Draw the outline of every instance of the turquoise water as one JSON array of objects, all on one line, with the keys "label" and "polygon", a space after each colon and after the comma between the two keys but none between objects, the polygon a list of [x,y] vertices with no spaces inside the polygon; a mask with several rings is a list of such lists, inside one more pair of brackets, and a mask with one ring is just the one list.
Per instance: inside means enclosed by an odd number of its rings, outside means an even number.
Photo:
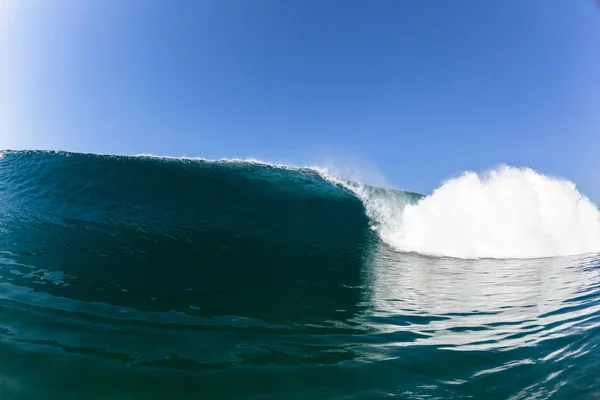
[{"label": "turquoise water", "polygon": [[[600,394],[600,254],[532,259],[492,259],[464,260],[399,252],[381,240],[351,182],[336,182],[314,169],[292,169],[256,163],[105,156],[49,152],[6,152],[0,160],[0,399],[217,399],[377,399],[381,398],[594,399]],[[415,204],[423,197],[417,194],[365,188],[400,203]]]}]

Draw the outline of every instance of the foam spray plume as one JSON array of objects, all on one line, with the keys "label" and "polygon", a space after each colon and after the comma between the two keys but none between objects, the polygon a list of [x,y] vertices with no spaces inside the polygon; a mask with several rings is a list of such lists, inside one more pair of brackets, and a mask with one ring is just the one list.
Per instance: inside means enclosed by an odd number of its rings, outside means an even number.
[{"label": "foam spray plume", "polygon": [[[413,204],[396,203],[395,215],[400,218],[386,218],[390,213],[390,206],[380,198],[372,199],[364,192],[356,192],[365,203],[369,216],[374,217],[376,228],[383,241],[400,251],[459,258],[538,258],[600,252],[600,213],[596,205],[578,191],[572,182],[542,175],[532,170],[503,166],[484,174],[468,173],[447,181],[430,195]],[[382,204],[387,208],[382,213]]]}]

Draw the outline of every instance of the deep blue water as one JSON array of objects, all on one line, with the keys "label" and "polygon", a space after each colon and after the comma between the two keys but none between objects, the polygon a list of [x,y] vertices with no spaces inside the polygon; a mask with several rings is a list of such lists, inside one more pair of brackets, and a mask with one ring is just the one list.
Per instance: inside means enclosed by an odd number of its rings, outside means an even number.
[{"label": "deep blue water", "polygon": [[[250,162],[212,161],[106,156],[50,152],[5,152],[0,160],[0,399],[377,399],[381,398],[600,399],[600,255],[524,260],[462,260],[396,252],[379,239],[361,201],[346,186],[333,183],[314,170],[285,168]],[[422,196],[394,191],[399,202],[416,203]]]}]

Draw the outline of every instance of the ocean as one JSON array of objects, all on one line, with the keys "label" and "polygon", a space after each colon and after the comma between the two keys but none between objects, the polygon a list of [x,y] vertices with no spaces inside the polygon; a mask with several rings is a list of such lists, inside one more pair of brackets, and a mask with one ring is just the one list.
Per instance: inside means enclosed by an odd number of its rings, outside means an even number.
[{"label": "ocean", "polygon": [[600,397],[600,224],[598,209],[569,182],[524,169],[500,167],[487,175],[465,174],[450,180],[429,196],[365,185],[333,175],[324,168],[274,165],[257,161],[183,159],[142,156],[110,156],[42,151],[3,151],[0,156],[0,399],[596,399]]}]

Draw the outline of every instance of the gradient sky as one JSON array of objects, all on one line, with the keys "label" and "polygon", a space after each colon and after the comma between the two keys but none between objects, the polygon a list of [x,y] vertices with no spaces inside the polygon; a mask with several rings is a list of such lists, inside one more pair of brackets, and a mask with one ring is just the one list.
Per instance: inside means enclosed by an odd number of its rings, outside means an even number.
[{"label": "gradient sky", "polygon": [[380,169],[394,186],[428,194],[444,180],[466,170],[484,170],[502,163],[531,167],[543,173],[567,177],[596,202],[600,201],[600,8],[593,0],[453,0],[388,1],[320,0],[284,1],[202,0],[0,0],[0,148],[58,149],[98,153],[180,155],[207,157],[252,157],[271,161],[305,164],[331,159],[340,164],[363,164]]}]

